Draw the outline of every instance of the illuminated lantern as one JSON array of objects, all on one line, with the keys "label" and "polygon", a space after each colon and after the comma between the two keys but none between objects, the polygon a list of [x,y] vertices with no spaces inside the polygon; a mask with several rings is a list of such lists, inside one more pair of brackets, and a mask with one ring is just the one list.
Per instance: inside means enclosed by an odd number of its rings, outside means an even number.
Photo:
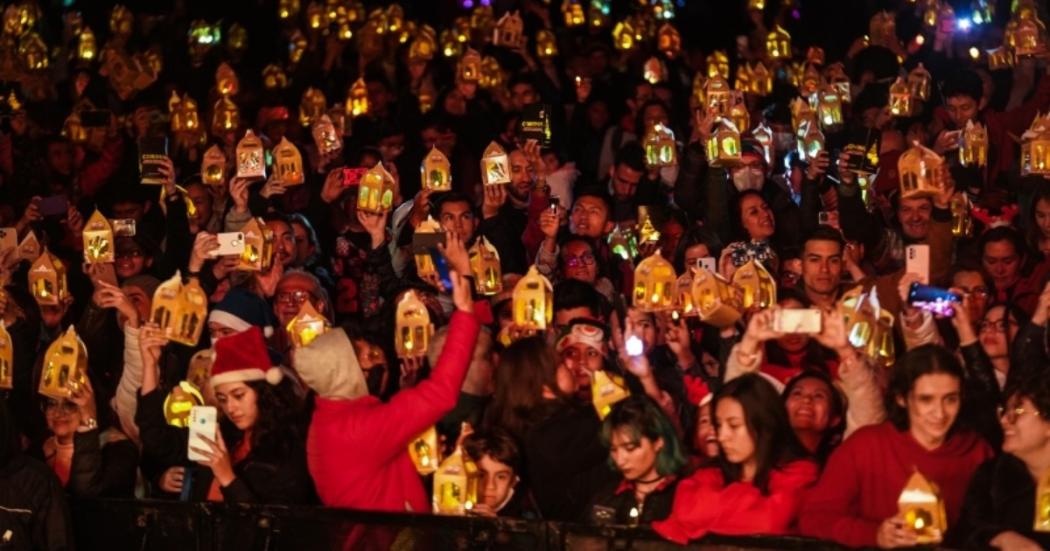
[{"label": "illuminated lantern", "polygon": [[481,56],[477,51],[471,48],[467,48],[466,52],[460,60],[457,69],[457,73],[459,80],[469,83],[478,82],[481,76]]},{"label": "illuminated lantern", "polygon": [[359,186],[357,207],[360,211],[377,214],[382,214],[389,211],[393,206],[395,183],[391,174],[383,166],[379,161],[373,168],[368,170],[361,179]]},{"label": "illuminated lantern", "polygon": [[480,77],[477,84],[484,89],[491,89],[500,87],[503,82],[503,74],[498,62],[495,57],[489,56],[485,56],[482,61]]},{"label": "illuminated lantern", "polygon": [[916,538],[916,543],[920,545],[936,544],[940,543],[947,528],[947,520],[944,503],[940,496],[937,486],[916,470],[909,479],[898,498],[898,507],[900,515],[905,521],[905,525],[912,530]]},{"label": "illuminated lantern", "polygon": [[707,106],[705,89],[707,80],[703,73],[697,72],[694,76],[692,83],[692,87],[691,94],[694,99],[695,97],[696,104],[700,106]]},{"label": "illuminated lantern", "polygon": [[82,61],[89,62],[94,60],[97,55],[97,46],[96,37],[89,27],[85,26],[78,36],[77,49],[77,58]]},{"label": "illuminated lantern", "polygon": [[288,84],[288,80],[287,75],[283,68],[278,65],[273,64],[269,64],[262,70],[262,75],[264,87],[269,90],[278,90],[287,88]]},{"label": "illuminated lantern", "polygon": [[648,211],[648,207],[644,205],[639,205],[637,215],[638,225],[636,233],[640,244],[656,244],[660,239],[661,235],[659,231],[655,229]]},{"label": "illuminated lantern", "polygon": [[481,474],[475,463],[468,458],[460,446],[457,446],[453,452],[442,461],[438,469],[434,474],[433,505],[434,514],[463,516],[470,512],[478,502]]},{"label": "illuminated lantern", "polygon": [[875,289],[869,294],[863,292],[863,287],[858,286],[845,292],[838,302],[838,312],[843,315],[844,323],[847,333],[847,339],[851,346],[863,350],[867,348],[874,335],[877,322],[879,307]]},{"label": "illuminated lantern", "polygon": [[912,96],[922,101],[928,101],[930,97],[932,77],[926,68],[925,68],[921,62],[907,75],[907,83]]},{"label": "illuminated lantern", "polygon": [[327,108],[327,100],[323,93],[319,89],[312,87],[308,87],[302,95],[299,107],[299,120],[302,126],[307,127],[312,125],[320,116],[324,114]]},{"label": "illuminated lantern", "polygon": [[[1039,478],[1036,490],[1035,507],[1035,511],[1033,525],[1033,530],[1039,532],[1050,532],[1050,473],[1043,473]],[[2,388],[2,378],[0,378],[0,388]]]},{"label": "illuminated lantern", "polygon": [[810,98],[816,94],[821,86],[822,78],[820,73],[817,69],[815,65],[809,64],[805,64],[802,77],[800,94],[805,97]]},{"label": "illuminated lantern", "polygon": [[908,85],[902,78],[898,77],[896,81],[890,86],[889,94],[890,98],[890,109],[893,116],[900,117],[910,117],[913,113],[912,93]]},{"label": "illuminated lantern", "polygon": [[986,127],[980,123],[974,123],[971,119],[962,131],[959,146],[959,158],[961,166],[986,166],[987,160],[988,136]]},{"label": "illuminated lantern", "polygon": [[326,155],[330,155],[342,149],[343,145],[341,134],[334,123],[331,117],[327,114],[322,114],[316,121],[311,130],[312,136],[319,153]]},{"label": "illuminated lantern", "polygon": [[628,51],[634,48],[637,42],[635,38],[637,32],[631,19],[626,19],[616,23],[612,32],[614,46],[621,51]]},{"label": "illuminated lantern", "polygon": [[247,49],[247,30],[238,23],[234,23],[229,27],[227,35],[227,43],[230,49],[236,53],[240,53]]},{"label": "illuminated lantern", "polygon": [[658,48],[667,58],[672,59],[678,56],[681,51],[681,37],[677,29],[669,23],[664,23],[660,28],[658,32],[657,41]]},{"label": "illuminated lantern", "polygon": [[692,295],[693,269],[687,266],[686,273],[679,277],[676,283],[677,297],[673,307],[684,316],[697,316],[698,314]]},{"label": "illuminated lantern", "polygon": [[301,31],[296,30],[290,35],[288,49],[288,55],[290,63],[294,65],[300,61],[305,52],[308,45],[308,41]]},{"label": "illuminated lantern", "polygon": [[749,91],[751,86],[751,67],[747,64],[742,63],[738,66],[733,88],[740,91]]},{"label": "illuminated lantern", "polygon": [[773,132],[764,122],[760,122],[751,132],[753,139],[759,144],[762,149],[764,158],[767,165],[772,165],[774,159],[775,147],[773,141]]},{"label": "illuminated lantern", "polygon": [[422,357],[426,354],[433,331],[429,313],[425,305],[419,298],[414,290],[408,290],[397,304],[396,314],[395,349],[398,357],[404,359]]},{"label": "illuminated lantern", "polygon": [[354,83],[349,90],[346,102],[346,114],[355,117],[369,113],[369,106],[367,85],[362,78],[358,78]]},{"label": "illuminated lantern", "polygon": [[769,273],[761,262],[751,259],[735,271],[731,280],[732,284],[743,290],[742,307],[746,309],[755,308],[764,310],[777,305],[776,283],[774,279]]},{"label": "illuminated lantern", "polygon": [[181,274],[177,271],[174,276],[157,287],[152,299],[150,321],[156,323],[169,339],[190,346],[197,346],[207,318],[207,296],[199,285],[196,278],[192,278],[184,285]]},{"label": "illuminated lantern", "polygon": [[228,132],[236,131],[239,126],[239,111],[236,105],[228,97],[223,96],[214,104],[212,118],[211,131],[214,136],[221,136]]},{"label": "illuminated lantern", "polygon": [[108,220],[96,209],[85,225],[82,234],[85,262],[89,264],[100,263],[114,263],[114,238],[112,226]]},{"label": "illuminated lantern", "polygon": [[450,163],[446,156],[434,146],[424,159],[421,165],[421,179],[423,188],[433,191],[451,191],[451,180]]},{"label": "illuminated lantern", "polygon": [[1031,127],[1021,136],[1021,175],[1037,174],[1045,176],[1050,175],[1050,113],[1043,116],[1037,116],[1033,121]]},{"label": "illuminated lantern", "polygon": [[66,119],[63,124],[60,134],[75,144],[82,144],[87,142],[88,138],[86,129],[82,126],[80,116],[75,110]]},{"label": "illuminated lantern", "polygon": [[180,99],[174,90],[168,104],[171,119],[170,123],[172,132],[195,132],[199,130],[200,126],[199,118],[196,101],[187,93]]},{"label": "illuminated lantern", "polygon": [[253,271],[258,272],[268,270],[272,264],[274,248],[274,235],[259,218],[252,218],[242,227],[241,231],[244,235],[244,251],[239,258],[236,270],[243,271]]},{"label": "illuminated lantern", "polygon": [[539,58],[544,59],[550,59],[558,55],[558,50],[556,38],[552,32],[546,29],[540,29],[537,33],[535,40],[536,44],[536,53]]},{"label": "illuminated lantern", "polygon": [[32,71],[46,69],[49,64],[48,50],[46,45],[38,34],[33,31],[23,36],[19,42],[18,51],[23,61],[26,68]]},{"label": "illuminated lantern", "polygon": [[972,205],[966,193],[957,193],[952,198],[950,202],[950,209],[952,217],[952,235],[955,237],[968,237],[972,236],[974,227],[971,211]]},{"label": "illuminated lantern", "polygon": [[840,96],[832,87],[827,87],[818,94],[817,115],[821,125],[826,129],[835,128],[843,124],[842,106]]},{"label": "illuminated lantern", "polygon": [[775,25],[774,29],[766,36],[766,48],[767,54],[770,59],[791,59],[791,37],[789,33],[779,25]]},{"label": "illuminated lantern", "polygon": [[1016,27],[1014,51],[1017,56],[1033,56],[1045,51],[1047,48],[1045,37],[1046,29],[1042,21],[1039,19],[1034,10],[1030,10],[1018,14]]},{"label": "illuminated lantern", "polygon": [[730,67],[728,58],[725,52],[721,50],[717,50],[706,57],[706,73],[708,78],[714,78],[718,77],[724,80],[728,80]]},{"label": "illuminated lantern", "polygon": [[414,439],[409,443],[408,450],[410,458],[418,473],[422,476],[430,475],[436,471],[440,460],[439,455],[438,435],[435,426],[431,426],[425,432]]},{"label": "illuminated lantern", "polygon": [[432,59],[437,47],[435,40],[431,36],[422,35],[413,40],[409,48],[409,60],[412,62],[424,62]]},{"label": "illuminated lantern", "polygon": [[608,244],[611,251],[625,260],[630,260],[638,255],[638,246],[637,237],[634,232],[627,228],[620,227],[620,224],[616,224],[607,239]]},{"label": "illuminated lantern", "polygon": [[206,21],[202,20],[196,20],[191,23],[188,33],[188,43],[191,48],[198,47],[206,50],[217,44],[221,41],[221,31],[218,25],[210,24]]},{"label": "illuminated lantern", "polygon": [[300,0],[278,0],[278,15],[280,19],[284,20],[292,18],[298,14],[300,10]]},{"label": "illuminated lantern", "polygon": [[505,13],[496,23],[492,37],[493,45],[498,46],[503,46],[511,48],[516,48],[524,43],[524,36],[523,32],[524,26],[523,21],[518,11]]},{"label": "illuminated lantern", "polygon": [[772,92],[773,84],[773,75],[760,60],[751,68],[750,75],[750,87],[749,91],[754,94],[760,96],[767,96]]},{"label": "illuminated lantern", "polygon": [[28,273],[28,282],[34,298],[40,306],[58,306],[69,294],[67,283],[66,268],[62,261],[45,249],[32,264]]},{"label": "illuminated lantern", "polygon": [[3,323],[0,323],[0,390],[11,390],[13,387],[13,342],[9,333]]},{"label": "illuminated lantern", "polygon": [[35,25],[36,13],[33,9],[34,5],[24,1],[21,5],[13,3],[5,8],[3,15],[3,34],[13,37],[21,36]]},{"label": "illuminated lantern", "polygon": [[134,21],[134,16],[125,6],[118,4],[112,8],[110,16],[109,25],[111,33],[123,37],[127,37],[132,33]]},{"label": "illuminated lantern", "polygon": [[583,25],[585,22],[585,16],[583,7],[578,1],[568,0],[564,0],[561,8],[566,27],[575,27]]},{"label": "illuminated lantern", "polygon": [[58,400],[70,398],[75,390],[87,383],[87,349],[77,334],[74,326],[70,325],[67,330],[48,346],[43,361],[43,368],[38,389],[41,395]]},{"label": "illuminated lantern", "polygon": [[745,132],[750,128],[750,114],[743,100],[741,99],[738,101],[731,101],[732,107],[729,109],[728,118],[733,121],[734,126],[740,131]]},{"label": "illuminated lantern", "polygon": [[434,87],[433,82],[429,79],[425,79],[420,86],[417,93],[420,111],[425,114],[433,108],[434,103],[437,93]]},{"label": "illuminated lantern", "polygon": [[282,137],[281,140],[273,150],[273,177],[284,186],[293,186],[302,184],[305,178],[302,163],[302,157],[295,145],[288,141],[286,137]]},{"label": "illuminated lantern", "polygon": [[650,127],[643,139],[646,163],[649,168],[659,168],[677,165],[677,152],[675,138],[672,130],[659,122]]},{"label": "illuminated lantern", "polygon": [[800,61],[791,61],[793,62],[785,63],[783,68],[790,83],[794,86],[801,89],[802,87],[803,77],[805,73],[806,65]]},{"label": "illuminated lantern", "polygon": [[213,145],[205,151],[202,159],[201,170],[201,176],[203,184],[212,186],[221,185],[225,182],[226,158],[221,148],[217,145]]},{"label": "illuminated lantern", "polygon": [[719,126],[711,135],[706,145],[708,161],[712,167],[727,167],[739,165],[741,158],[741,136],[733,121],[722,118]]},{"label": "illuminated lantern", "polygon": [[184,428],[188,427],[191,409],[196,406],[201,406],[205,404],[204,399],[197,387],[187,381],[180,381],[168,394],[163,403],[164,418],[168,424],[175,427]]},{"label": "illuminated lantern", "polygon": [[328,13],[320,3],[311,1],[306,8],[306,17],[307,25],[312,29],[318,30],[327,27],[328,23]]},{"label": "illuminated lantern", "polygon": [[35,263],[41,255],[41,246],[34,232],[30,229],[17,247],[17,258],[21,260],[26,260],[31,263]]},{"label": "illuminated lantern", "polygon": [[723,115],[728,114],[732,92],[727,81],[719,76],[715,76],[708,79],[705,86],[704,93],[706,100],[706,105],[708,109],[718,114]]},{"label": "illuminated lantern", "polygon": [[503,290],[501,266],[498,251],[485,237],[481,235],[469,251],[470,264],[477,292],[482,295],[491,296],[499,293]]},{"label": "illuminated lantern", "polygon": [[942,173],[945,168],[943,158],[917,142],[900,156],[898,166],[902,198],[929,197],[940,194]]},{"label": "illuminated lantern", "polygon": [[[427,280],[437,276],[437,270],[430,250],[426,248],[421,248],[414,251],[414,260],[416,268],[417,276],[423,280]],[[416,228],[414,232],[416,236],[426,236],[428,240],[430,235],[443,234],[442,228],[432,216],[428,215],[427,219],[420,223]]]},{"label": "illuminated lantern", "polygon": [[656,57],[651,57],[643,64],[643,78],[651,84],[655,85],[665,80],[666,76],[664,67],[660,60]]},{"label": "illuminated lantern", "polygon": [[592,403],[600,420],[604,420],[611,412],[611,407],[617,403],[629,397],[630,393],[622,377],[616,374],[601,369],[592,373],[591,391],[592,395]]},{"label": "illuminated lantern", "polygon": [[752,10],[763,11],[765,8],[765,0],[748,0],[748,10]]},{"label": "illuminated lantern", "polygon": [[792,115],[792,126],[795,131],[797,137],[801,137],[808,126],[814,126],[819,124],[816,113],[807,101],[800,98],[796,98],[791,101],[789,105]]},{"label": "illuminated lantern", "polygon": [[538,272],[534,264],[529,269],[526,275],[519,280],[512,293],[512,303],[513,319],[516,326],[521,329],[534,331],[545,330],[553,318],[553,291],[550,281]]},{"label": "illuminated lantern", "polygon": [[1006,47],[1000,47],[986,51],[989,69],[993,71],[998,70],[1004,70],[1014,67],[1014,58],[1013,51]]},{"label": "illuminated lantern", "polygon": [[493,141],[489,145],[485,150],[481,162],[481,172],[484,185],[494,185],[510,183],[510,168],[509,159],[507,153],[497,142]]},{"label": "illuminated lantern", "polygon": [[221,95],[226,96],[236,95],[239,89],[239,79],[231,66],[224,62],[218,66],[215,74],[216,88]]},{"label": "illuminated lantern", "polygon": [[314,339],[323,334],[329,329],[327,319],[318,312],[310,300],[303,302],[298,313],[290,320],[285,329],[291,341],[293,348],[300,348],[309,345]]},{"label": "illuminated lantern", "polygon": [[634,271],[634,284],[632,299],[634,307],[646,312],[651,312],[670,309],[673,305],[677,292],[675,286],[677,282],[677,275],[671,263],[663,259],[658,250],[651,256],[640,262]]},{"label": "illuminated lantern", "polygon": [[731,284],[718,274],[704,269],[694,270],[692,292],[694,305],[701,320],[710,325],[720,328],[725,328],[737,322],[741,316],[741,307],[737,301],[736,292]]},{"label": "illuminated lantern", "polygon": [[265,173],[266,167],[263,154],[263,146],[261,140],[255,135],[251,129],[247,129],[243,138],[238,143],[236,147],[236,157],[237,161],[236,172],[237,177],[244,178],[254,178],[265,179]]}]

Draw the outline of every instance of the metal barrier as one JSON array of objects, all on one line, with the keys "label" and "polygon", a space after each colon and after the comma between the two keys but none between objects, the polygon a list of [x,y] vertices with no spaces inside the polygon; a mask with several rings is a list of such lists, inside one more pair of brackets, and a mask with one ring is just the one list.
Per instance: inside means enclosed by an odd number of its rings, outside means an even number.
[{"label": "metal barrier", "polygon": [[[464,551],[511,550],[534,551],[574,550],[594,551],[683,549],[660,538],[648,529],[618,526],[596,527],[555,522],[366,512],[314,507],[291,507],[211,503],[189,503],[149,500],[81,500],[72,505],[78,548],[91,550],[208,551],[394,550],[401,551],[460,550]],[[710,536],[685,548],[699,550],[745,550],[760,549],[837,550],[842,547],[823,541],[792,537],[732,537]]]}]

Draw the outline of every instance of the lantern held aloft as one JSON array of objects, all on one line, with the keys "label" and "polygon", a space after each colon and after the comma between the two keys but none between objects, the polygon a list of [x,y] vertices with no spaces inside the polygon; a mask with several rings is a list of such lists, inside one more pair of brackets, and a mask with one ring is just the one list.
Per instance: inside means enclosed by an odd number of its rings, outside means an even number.
[{"label": "lantern held aloft", "polygon": [[150,320],[157,325],[170,340],[190,346],[197,346],[207,318],[207,297],[195,278],[191,278],[187,283],[183,284],[181,274],[177,271],[174,276],[157,287],[151,305]]}]

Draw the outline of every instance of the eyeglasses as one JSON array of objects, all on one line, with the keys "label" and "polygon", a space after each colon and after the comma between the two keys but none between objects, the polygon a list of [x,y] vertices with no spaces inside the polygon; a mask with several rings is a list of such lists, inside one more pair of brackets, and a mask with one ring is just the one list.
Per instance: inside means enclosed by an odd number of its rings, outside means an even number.
[{"label": "eyeglasses", "polygon": [[580,256],[571,256],[566,258],[565,261],[566,266],[572,268],[576,268],[584,266],[592,266],[595,262],[595,258],[593,254],[584,254]]},{"label": "eyeglasses", "polygon": [[1005,319],[999,319],[1001,320],[989,321],[983,321],[978,324],[978,333],[992,332],[1005,333],[1010,326],[1016,325],[1016,321]]},{"label": "eyeglasses", "polygon": [[78,406],[73,402],[66,400],[60,400],[49,399],[41,405],[42,411],[46,414],[58,413],[63,414],[70,414],[74,413],[78,410]]},{"label": "eyeglasses", "polygon": [[1007,422],[1012,423],[1016,422],[1018,418],[1022,416],[1026,413],[1030,413],[1036,416],[1040,416],[1041,415],[1039,411],[1034,409],[1027,409],[1021,406],[1007,407],[1001,405],[997,407],[997,414],[1000,419],[1005,419]]},{"label": "eyeglasses", "polygon": [[275,300],[278,304],[285,305],[301,306],[305,302],[314,298],[310,292],[302,290],[292,291],[278,292],[275,297]]}]

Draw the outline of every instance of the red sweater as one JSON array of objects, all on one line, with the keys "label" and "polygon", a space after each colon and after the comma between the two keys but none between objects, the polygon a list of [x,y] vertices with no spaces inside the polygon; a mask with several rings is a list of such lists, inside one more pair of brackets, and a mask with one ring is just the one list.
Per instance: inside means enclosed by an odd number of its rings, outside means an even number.
[{"label": "red sweater", "polygon": [[884,520],[898,514],[897,500],[908,479],[916,469],[938,486],[945,504],[950,528],[958,517],[966,489],[973,473],[982,462],[993,456],[993,451],[985,441],[972,432],[961,432],[953,435],[937,449],[930,451],[920,446],[907,431],[899,431],[889,422],[860,429],[847,439],[831,454],[820,480],[807,495],[799,519],[799,529],[805,535],[832,540],[849,546],[875,546],[877,529]]},{"label": "red sweater", "polygon": [[386,404],[371,395],[352,400],[317,399],[307,438],[308,467],[322,502],[328,506],[381,511],[426,513],[431,509],[419,477],[406,451],[409,442],[435,423],[454,407],[472,356],[480,326],[474,316],[457,311],[452,317],[446,342],[431,376],[413,388],[399,392]]},{"label": "red sweater", "polygon": [[753,534],[776,535],[789,533],[797,514],[803,489],[817,479],[819,469],[812,461],[794,461],[770,473],[769,495],[763,495],[758,488],[747,482],[736,482],[726,485],[719,468],[703,468],[680,482],[675,495],[671,514],[666,520],[654,522],[652,528],[665,538],[683,545],[690,540],[701,538],[710,532],[728,535],[746,535]]}]

